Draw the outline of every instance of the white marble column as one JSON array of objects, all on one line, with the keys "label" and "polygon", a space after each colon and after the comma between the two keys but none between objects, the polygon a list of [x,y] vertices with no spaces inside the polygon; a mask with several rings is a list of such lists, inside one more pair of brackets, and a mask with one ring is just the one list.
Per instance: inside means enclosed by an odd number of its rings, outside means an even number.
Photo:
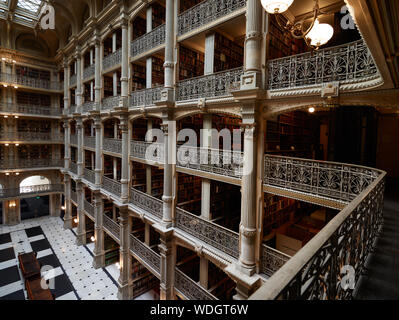
[{"label": "white marble column", "polygon": [[76,243],[78,246],[85,245],[86,243],[86,217],[84,211],[84,198],[83,185],[81,182],[77,182],[76,189],[78,206],[77,207],[78,224],[77,229]]},{"label": "white marble column", "polygon": [[175,246],[173,242],[173,232],[171,231],[159,230],[162,232],[160,240],[161,240],[161,244],[159,246],[159,250],[161,258],[161,270],[160,293],[160,300],[174,300],[174,281],[175,267],[176,257]]},{"label": "white marble column", "polygon": [[[101,43],[99,38],[98,37],[95,41],[95,83],[94,87],[95,93],[95,100],[96,106],[95,110],[100,111],[101,95],[102,84],[101,77],[102,79],[101,70]],[[98,31],[95,32],[98,33]]]},{"label": "white marble column", "polygon": [[75,56],[76,58],[76,68],[77,80],[76,99],[76,104],[78,112],[81,113],[82,109],[81,107],[83,103],[83,90],[82,71],[82,59],[83,59],[80,52],[80,47],[77,47]]},{"label": "white marble column", "polygon": [[103,201],[101,197],[101,192],[94,192],[94,200],[95,222],[95,243],[94,252],[93,267],[96,269],[101,268],[105,266],[104,243],[103,219]]},{"label": "white marble column", "polygon": [[102,183],[103,163],[102,144],[103,138],[103,134],[101,118],[98,114],[94,119],[95,135],[96,142],[95,163],[95,183],[98,189],[100,187]]},{"label": "white marble column", "polygon": [[84,162],[84,158],[83,139],[83,127],[82,118],[78,118],[76,121],[77,134],[78,146],[77,151],[78,155],[77,160],[78,173],[78,177],[82,177],[83,176]]},{"label": "white marble column", "polygon": [[129,145],[130,141],[129,136],[128,113],[124,114],[121,114],[120,119],[120,129],[122,133],[122,152],[121,185],[121,198],[123,203],[127,203],[129,199],[129,180],[130,182],[129,175]]},{"label": "white marble column", "polygon": [[71,178],[68,174],[64,175],[65,195],[65,206],[64,225],[64,229],[72,229],[72,214],[71,195]]},{"label": "white marble column", "polygon": [[[149,165],[147,165],[146,168],[146,193],[150,195],[152,194],[152,167]],[[149,132],[153,127],[152,119],[148,119],[147,122],[147,131]],[[146,136],[147,140],[145,141],[149,142],[152,142],[153,140],[153,139],[152,135],[148,135]]]},{"label": "white marble column", "polygon": [[163,100],[170,101],[174,101],[173,91],[174,87],[175,77],[174,73],[175,71],[175,59],[174,55],[175,43],[175,0],[166,0],[166,11],[165,50],[164,75],[165,81],[164,85],[166,90],[163,94]]},{"label": "white marble column", "polygon": [[69,112],[70,105],[69,96],[69,76],[70,72],[68,64],[65,58],[64,61],[64,115],[67,115]]},{"label": "white marble column", "polygon": [[67,120],[63,123],[65,139],[64,154],[64,167],[66,171],[68,171],[70,167],[71,157],[70,138],[71,132],[70,124],[68,120]]},{"label": "white marble column", "polygon": [[128,108],[129,85],[129,58],[128,60],[129,54],[129,43],[128,38],[129,40],[128,29],[128,18],[126,17],[122,23],[122,55],[121,78],[121,102],[120,107]]},{"label": "white marble column", "polygon": [[123,300],[130,300],[130,291],[131,291],[129,287],[131,274],[131,267],[129,249],[129,231],[131,228],[131,226],[128,209],[127,208],[120,208],[119,212],[120,212],[119,222],[120,224],[120,276],[118,280],[118,299]]}]

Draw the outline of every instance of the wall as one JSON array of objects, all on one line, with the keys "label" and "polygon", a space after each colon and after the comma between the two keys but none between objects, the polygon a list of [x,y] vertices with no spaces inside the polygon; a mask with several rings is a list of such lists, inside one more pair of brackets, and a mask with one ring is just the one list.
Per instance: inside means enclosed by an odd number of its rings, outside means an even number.
[{"label": "wall", "polygon": [[399,152],[397,152],[399,144],[398,140],[399,136],[399,115],[385,115],[380,117],[379,124],[378,140],[377,159],[377,168],[387,171],[388,177],[395,178],[399,178]]}]

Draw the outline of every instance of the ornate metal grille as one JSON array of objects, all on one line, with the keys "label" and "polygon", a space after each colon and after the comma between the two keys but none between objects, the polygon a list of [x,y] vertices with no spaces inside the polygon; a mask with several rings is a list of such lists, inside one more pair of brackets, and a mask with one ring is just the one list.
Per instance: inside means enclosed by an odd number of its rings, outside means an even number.
[{"label": "ornate metal grille", "polygon": [[152,269],[157,273],[158,277],[160,277],[160,270],[161,258],[159,254],[158,254],[145,244],[131,234],[130,237],[130,249],[133,254],[137,256],[143,261]]},{"label": "ornate metal grille", "polygon": [[349,265],[353,267],[355,271],[356,283],[364,270],[366,260],[374,245],[383,223],[383,200],[386,174],[381,172],[379,177],[353,201],[344,209],[322,230],[303,248],[269,279],[262,289],[265,294],[264,299],[326,299],[330,300],[339,299],[351,299],[354,290],[344,290],[341,286],[341,270],[343,266]]},{"label": "ornate metal grille", "polygon": [[19,188],[11,189],[0,189],[0,199],[12,198],[22,196],[32,195],[36,195],[54,193],[63,193],[64,191],[64,185],[60,184],[57,184],[53,185],[44,185],[28,186]]},{"label": "ornate metal grille", "polygon": [[140,90],[132,92],[131,97],[131,107],[136,107],[149,106],[154,105],[155,101],[157,101],[161,100],[161,93],[163,89],[163,86],[159,86],[157,87],[148,89]]},{"label": "ornate metal grille", "polygon": [[85,200],[84,203],[84,209],[88,214],[88,215],[94,219],[95,215],[94,206],[92,204]]},{"label": "ornate metal grille", "polygon": [[133,57],[152,49],[164,44],[165,42],[165,24],[163,24],[152,30],[151,32],[147,33],[133,41],[131,45],[131,56]]},{"label": "ornate metal grille", "polygon": [[104,214],[103,215],[103,225],[105,229],[115,237],[119,242],[120,240],[120,227],[118,223],[114,221]]},{"label": "ornate metal grille", "polygon": [[74,135],[70,135],[70,144],[77,146],[78,144],[78,139],[76,134]]},{"label": "ornate metal grille", "polygon": [[378,170],[357,166],[338,163],[326,162],[294,158],[265,155],[265,167],[264,184],[310,194],[338,200],[345,202],[350,202],[371,184],[380,174]]},{"label": "ornate metal grille", "polygon": [[0,111],[6,112],[17,113],[25,114],[53,116],[60,116],[63,114],[62,113],[61,109],[57,108],[44,107],[40,106],[31,105],[13,104],[0,104]]},{"label": "ornate metal grille", "polygon": [[118,139],[103,139],[103,147],[104,151],[119,154],[123,153],[122,152],[122,140]]},{"label": "ornate metal grille", "polygon": [[1,73],[1,81],[7,83],[12,84],[41,89],[60,91],[63,89],[60,82],[56,81],[51,81],[32,77],[13,74]]},{"label": "ornate metal grille", "polygon": [[272,90],[297,88],[338,81],[342,84],[353,83],[375,79],[380,76],[378,69],[370,52],[363,40],[359,40],[345,45],[320,50],[313,53],[307,53],[268,61],[268,72],[269,76],[268,83],[268,89]]},{"label": "ornate metal grille", "polygon": [[120,99],[120,96],[111,96],[113,97],[109,97],[102,100],[101,109],[101,110],[105,111],[107,110],[111,110],[116,107],[118,107]]},{"label": "ornate metal grille", "polygon": [[90,148],[95,149],[96,147],[96,142],[95,137],[91,136],[84,136],[84,146]]},{"label": "ornate metal grille", "polygon": [[[159,143],[154,143],[139,141],[131,141],[131,156],[136,158],[143,159],[148,161],[152,161],[160,163],[164,163],[164,145]],[[151,145],[153,149],[150,150],[148,149]]]},{"label": "ornate metal grille", "polygon": [[89,169],[85,168],[84,169],[84,179],[94,184],[95,184],[95,172]]},{"label": "ornate metal grille", "polygon": [[207,221],[188,212],[180,208],[176,208],[175,227],[195,237],[208,244],[237,259],[239,255],[239,234],[232,231],[209,221]]},{"label": "ornate metal grille", "polygon": [[70,171],[75,174],[77,175],[78,171],[77,163],[73,162],[71,162],[70,165]]},{"label": "ornate metal grille", "polygon": [[160,219],[164,218],[163,217],[163,202],[160,200],[156,198],[137,190],[133,188],[131,188],[130,197],[130,203],[154,215]]},{"label": "ornate metal grille", "polygon": [[237,10],[246,6],[246,0],[208,0],[200,3],[179,15],[178,20],[178,35],[182,35],[227,15]]},{"label": "ornate metal grille", "polygon": [[32,168],[62,168],[64,167],[64,163],[62,159],[30,159],[10,158],[0,159],[0,168],[9,170],[12,169],[20,169],[25,168],[23,169]]},{"label": "ornate metal grille", "polygon": [[103,188],[107,191],[119,197],[121,196],[121,183],[105,176],[103,176]]},{"label": "ornate metal grille", "polygon": [[87,67],[83,70],[83,79],[87,79],[94,76],[95,72],[95,64],[94,64]]},{"label": "ornate metal grille", "polygon": [[105,71],[110,69],[120,64],[121,64],[122,56],[122,48],[119,49],[113,53],[110,54],[103,59],[103,70]]},{"label": "ornate metal grille", "polygon": [[177,160],[177,166],[216,174],[236,178],[241,178],[243,170],[243,153],[226,150],[222,150],[182,146],[178,149]]},{"label": "ornate metal grille", "polygon": [[230,96],[232,89],[238,89],[240,85],[240,80],[243,73],[243,67],[239,68],[233,69],[226,71],[180,81],[177,88],[177,101],[192,100],[202,98],[212,98]]},{"label": "ornate metal grille", "polygon": [[175,279],[174,286],[175,284],[175,289],[185,297],[190,300],[218,300],[218,299],[185,274],[177,268],[175,268]]},{"label": "ornate metal grille", "polygon": [[95,110],[95,105],[96,105],[94,101],[87,101],[89,102],[85,102],[82,106],[82,112],[84,113],[88,113],[90,111]]},{"label": "ornate metal grille", "polygon": [[291,257],[279,251],[269,247],[265,245],[262,245],[261,270],[261,272],[265,274],[270,277],[271,276],[281,268]]},{"label": "ornate metal grille", "polygon": [[4,133],[0,133],[0,141],[36,141],[34,140],[42,141],[64,142],[64,137],[61,133],[41,132],[8,132]]}]

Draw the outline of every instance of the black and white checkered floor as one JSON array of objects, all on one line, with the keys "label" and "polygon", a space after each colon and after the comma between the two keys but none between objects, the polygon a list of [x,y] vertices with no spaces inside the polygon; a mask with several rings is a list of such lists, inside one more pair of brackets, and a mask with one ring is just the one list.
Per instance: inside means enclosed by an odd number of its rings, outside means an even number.
[{"label": "black and white checkered floor", "polygon": [[64,230],[62,220],[54,217],[43,217],[38,219],[28,220],[16,226],[0,226],[0,300],[23,300],[27,297],[23,281],[18,264],[18,253],[23,252],[37,252],[37,258],[42,265],[52,266],[54,270],[46,276],[46,279],[54,279],[54,288],[52,292],[58,300],[117,300],[117,289],[116,282],[118,274],[115,266],[111,266],[106,269],[95,270],[92,266],[93,259],[88,248],[75,246],[76,236],[69,230]]}]

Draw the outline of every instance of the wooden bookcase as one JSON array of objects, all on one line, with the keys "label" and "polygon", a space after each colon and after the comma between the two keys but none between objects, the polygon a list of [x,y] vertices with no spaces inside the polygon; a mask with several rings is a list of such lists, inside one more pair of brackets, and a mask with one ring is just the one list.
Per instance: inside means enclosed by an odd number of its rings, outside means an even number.
[{"label": "wooden bookcase", "polygon": [[133,22],[133,26],[132,30],[133,34],[133,39],[131,40],[134,40],[142,36],[146,33],[146,19],[143,18],[139,16],[135,18],[135,19]]},{"label": "wooden bookcase", "polygon": [[180,0],[180,13],[182,13],[186,11],[204,0]]},{"label": "wooden bookcase", "polygon": [[50,95],[42,94],[17,90],[16,94],[17,102],[18,104],[27,105],[41,106],[46,107],[50,107],[51,105],[51,99]]},{"label": "wooden bookcase", "polygon": [[243,66],[244,58],[244,49],[242,44],[239,44],[229,39],[218,33],[215,33],[215,40],[214,63],[214,72],[218,72],[231,69],[237,68]]},{"label": "wooden bookcase", "polygon": [[17,65],[15,68],[17,76],[24,76],[34,78],[38,80],[45,80],[49,81],[51,80],[51,76],[50,71],[33,68],[30,67]]},{"label": "wooden bookcase", "polygon": [[202,185],[202,181],[200,177],[193,176],[184,174],[179,174],[178,181],[178,207],[188,211],[189,212],[197,215],[201,215],[201,205]]},{"label": "wooden bookcase", "polygon": [[166,14],[166,10],[164,6],[161,4],[157,2],[154,2],[152,5],[152,28],[154,29],[159,26],[165,23]]},{"label": "wooden bookcase", "polygon": [[154,87],[159,86],[164,84],[164,67],[163,69],[164,60],[160,58],[156,57],[152,57],[152,86]]},{"label": "wooden bookcase", "polygon": [[179,62],[179,81],[183,80],[204,75],[204,53],[188,48],[180,44],[179,57],[180,57]]},{"label": "wooden bookcase", "polygon": [[105,261],[105,266],[108,266],[113,264],[119,262],[120,258],[119,255],[119,246],[108,234],[104,232],[104,241]]},{"label": "wooden bookcase", "polygon": [[132,70],[133,68],[132,79],[132,90],[134,91],[144,89],[146,88],[146,69],[145,65],[137,64],[133,64]]}]

